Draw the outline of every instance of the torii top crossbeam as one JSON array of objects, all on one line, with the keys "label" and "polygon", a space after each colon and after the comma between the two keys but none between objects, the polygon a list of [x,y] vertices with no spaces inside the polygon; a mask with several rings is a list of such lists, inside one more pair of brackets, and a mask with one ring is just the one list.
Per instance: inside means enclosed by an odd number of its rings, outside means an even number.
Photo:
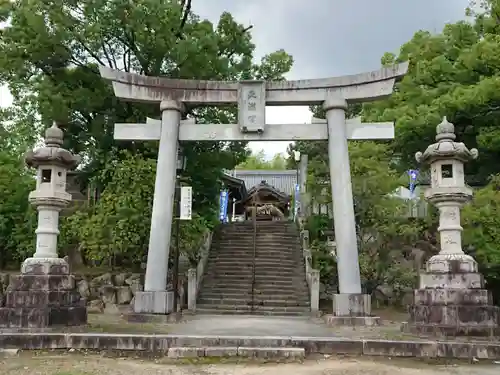
[{"label": "torii top crossbeam", "polygon": [[351,103],[375,100],[389,96],[392,92],[395,81],[401,78],[407,73],[408,63],[403,63],[370,72],[344,76],[309,80],[277,81],[266,82],[262,81],[219,81],[172,79],[161,77],[153,77],[119,71],[101,66],[100,73],[103,78],[112,81],[116,97],[129,101],[140,102],[155,102],[159,103],[164,100],[174,100],[187,104],[219,105],[237,103],[239,99],[239,90],[242,85],[262,85],[259,89],[265,91],[265,105],[315,105],[323,103],[329,93],[334,93]]}]

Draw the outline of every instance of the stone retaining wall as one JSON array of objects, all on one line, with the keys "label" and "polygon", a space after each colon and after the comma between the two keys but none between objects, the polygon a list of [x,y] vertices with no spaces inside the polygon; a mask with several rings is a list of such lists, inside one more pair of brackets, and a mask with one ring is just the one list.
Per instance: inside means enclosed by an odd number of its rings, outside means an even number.
[{"label": "stone retaining wall", "polygon": [[[77,287],[83,297],[87,299],[88,311],[91,313],[118,313],[121,307],[129,305],[137,290],[141,290],[144,277],[142,273],[123,272],[119,273],[88,274],[75,272],[75,275]],[[10,275],[15,273],[0,272],[0,305],[4,294],[9,282]],[[330,299],[335,290],[321,284],[321,299]],[[180,274],[186,273],[188,266],[185,261],[180,264]],[[374,304],[382,306],[386,305],[374,296]],[[386,289],[384,289],[384,295],[390,295]],[[408,304],[408,301],[404,301],[404,305]],[[168,275],[171,276],[171,271]]]},{"label": "stone retaining wall", "polygon": [[158,335],[132,334],[80,333],[7,333],[0,333],[0,350],[7,349],[40,350],[45,349],[79,350],[121,352],[129,353],[134,352],[145,353],[162,356],[167,354],[170,348],[176,347],[215,348],[238,348],[242,347],[251,348],[304,348],[306,355],[316,354],[339,355],[357,355],[403,357],[473,359],[500,359],[500,343],[490,342],[424,341],[412,341],[309,337],[244,337]]},{"label": "stone retaining wall", "polygon": [[[120,306],[128,306],[132,300],[137,290],[142,290],[143,274],[137,273],[106,273],[99,275],[80,274],[76,273],[74,274],[77,287],[83,298],[87,299],[88,313],[118,313],[120,310]],[[10,277],[15,273],[0,273],[0,305],[2,304],[3,296],[9,283]]]}]

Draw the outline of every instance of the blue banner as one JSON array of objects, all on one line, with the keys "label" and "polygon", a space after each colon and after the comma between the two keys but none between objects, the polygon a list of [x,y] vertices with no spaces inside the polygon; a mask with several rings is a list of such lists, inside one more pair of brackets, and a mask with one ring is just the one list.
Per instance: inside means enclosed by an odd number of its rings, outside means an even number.
[{"label": "blue banner", "polygon": [[408,169],[409,181],[409,189],[412,196],[413,197],[416,185],[416,182],[418,177],[419,171],[417,170],[410,169],[409,171]]},{"label": "blue banner", "polygon": [[226,191],[221,191],[220,196],[220,205],[219,218],[221,222],[227,222],[228,220],[227,214],[228,202],[228,192]]}]

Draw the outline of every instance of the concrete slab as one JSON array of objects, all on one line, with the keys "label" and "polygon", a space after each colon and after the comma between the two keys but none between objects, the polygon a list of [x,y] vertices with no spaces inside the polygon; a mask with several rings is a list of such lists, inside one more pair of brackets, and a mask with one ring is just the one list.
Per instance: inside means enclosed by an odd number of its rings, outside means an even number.
[{"label": "concrete slab", "polygon": [[215,335],[230,336],[268,336],[329,337],[333,336],[332,331],[323,322],[306,317],[268,316],[240,315],[236,316],[230,315],[197,315],[182,323],[172,326],[170,332],[173,334],[211,336]]}]

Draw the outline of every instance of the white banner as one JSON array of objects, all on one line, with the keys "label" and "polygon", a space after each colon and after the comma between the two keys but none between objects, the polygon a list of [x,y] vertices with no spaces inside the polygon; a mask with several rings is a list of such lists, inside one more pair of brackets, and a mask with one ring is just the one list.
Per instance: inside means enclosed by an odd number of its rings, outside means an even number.
[{"label": "white banner", "polygon": [[191,220],[192,218],[192,187],[188,186],[183,186],[182,188],[181,186],[180,199],[180,212],[179,219],[182,220]]}]

